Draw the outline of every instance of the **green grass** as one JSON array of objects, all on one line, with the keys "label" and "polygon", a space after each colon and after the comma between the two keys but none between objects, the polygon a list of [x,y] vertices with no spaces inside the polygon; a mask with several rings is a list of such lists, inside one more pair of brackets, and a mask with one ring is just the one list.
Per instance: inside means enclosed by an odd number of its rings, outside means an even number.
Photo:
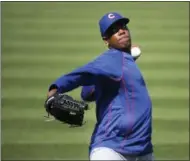
[{"label": "green grass", "polygon": [[[140,44],[142,51],[142,55],[137,62],[143,74],[153,101],[153,141],[156,159],[174,159],[180,160],[189,159],[189,67],[189,6],[188,2],[79,2],[1,2],[2,53],[1,57],[2,95],[2,116],[1,120],[2,134],[2,160],[6,160],[10,159],[15,160],[23,160],[84,159],[88,159],[88,147],[95,120],[94,103],[89,105],[93,108],[85,114],[86,125],[80,128],[70,128],[66,125],[62,124],[57,121],[47,122],[44,117],[45,113],[43,106],[49,84],[62,74],[66,73],[82,65],[95,58],[107,48],[101,39],[98,26],[98,20],[105,13],[111,11],[117,11],[131,19],[129,26],[134,44]],[[80,99],[80,88],[70,92],[76,98]]]}]

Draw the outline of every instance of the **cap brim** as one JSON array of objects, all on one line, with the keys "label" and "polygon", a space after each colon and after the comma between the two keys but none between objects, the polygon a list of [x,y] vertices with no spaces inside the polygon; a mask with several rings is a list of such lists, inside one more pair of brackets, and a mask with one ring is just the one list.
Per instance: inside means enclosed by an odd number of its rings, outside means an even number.
[{"label": "cap brim", "polygon": [[127,18],[122,18],[114,22],[115,23],[119,21],[122,21],[126,23],[127,24],[128,24],[130,20]]}]

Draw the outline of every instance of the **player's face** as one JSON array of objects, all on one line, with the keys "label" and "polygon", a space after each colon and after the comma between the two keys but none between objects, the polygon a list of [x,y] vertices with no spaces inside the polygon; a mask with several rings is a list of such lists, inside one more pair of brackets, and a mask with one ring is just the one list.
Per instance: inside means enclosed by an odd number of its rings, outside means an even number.
[{"label": "player's face", "polygon": [[106,34],[107,39],[105,39],[105,42],[111,47],[123,50],[129,50],[131,47],[131,39],[129,31],[125,23],[121,22],[116,22],[118,23],[113,24],[108,30]]}]

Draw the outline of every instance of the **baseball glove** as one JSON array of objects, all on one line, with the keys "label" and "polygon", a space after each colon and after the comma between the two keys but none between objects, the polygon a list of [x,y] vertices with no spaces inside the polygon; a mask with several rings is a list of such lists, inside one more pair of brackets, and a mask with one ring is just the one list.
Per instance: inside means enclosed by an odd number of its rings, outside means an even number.
[{"label": "baseball glove", "polygon": [[88,108],[88,104],[84,103],[86,102],[74,100],[71,96],[66,95],[66,94],[57,93],[52,96],[48,98],[45,102],[45,108],[48,113],[48,115],[50,114],[56,118],[54,119],[56,119],[64,123],[66,123],[72,125],[81,126],[83,125],[84,113]]}]

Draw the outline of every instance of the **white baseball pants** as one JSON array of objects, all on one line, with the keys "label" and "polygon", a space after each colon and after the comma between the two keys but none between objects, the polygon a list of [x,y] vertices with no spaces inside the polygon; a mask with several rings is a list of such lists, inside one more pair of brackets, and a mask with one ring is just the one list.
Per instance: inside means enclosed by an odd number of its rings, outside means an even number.
[{"label": "white baseball pants", "polygon": [[105,147],[99,147],[94,149],[93,149],[90,155],[90,160],[115,160],[132,161],[154,161],[154,157],[152,153],[142,156],[133,157],[131,156],[126,156],[122,155],[119,153],[109,148]]}]

